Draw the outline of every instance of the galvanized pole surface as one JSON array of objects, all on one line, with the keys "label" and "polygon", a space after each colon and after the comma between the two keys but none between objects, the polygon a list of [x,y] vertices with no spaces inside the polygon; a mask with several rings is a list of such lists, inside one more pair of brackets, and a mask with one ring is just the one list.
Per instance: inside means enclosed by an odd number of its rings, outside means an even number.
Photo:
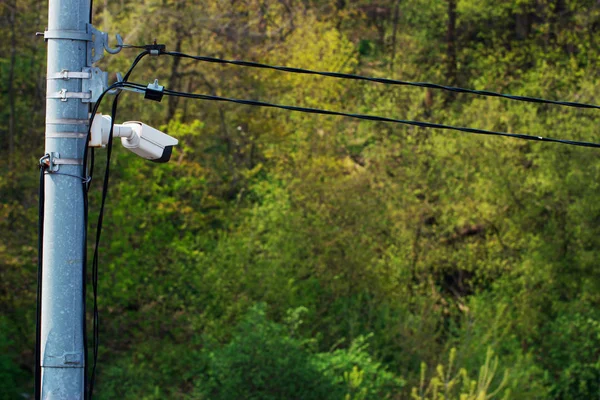
[{"label": "galvanized pole surface", "polygon": [[83,302],[84,206],[82,179],[82,158],[84,153],[89,103],[82,102],[82,69],[88,65],[87,44],[89,40],[87,25],[89,16],[90,0],[49,0],[48,30],[45,35],[47,43],[46,153],[56,162],[54,166],[55,173],[45,175],[45,210],[43,240],[43,261],[41,323],[41,399],[83,399],[85,386],[84,377],[84,311]]}]

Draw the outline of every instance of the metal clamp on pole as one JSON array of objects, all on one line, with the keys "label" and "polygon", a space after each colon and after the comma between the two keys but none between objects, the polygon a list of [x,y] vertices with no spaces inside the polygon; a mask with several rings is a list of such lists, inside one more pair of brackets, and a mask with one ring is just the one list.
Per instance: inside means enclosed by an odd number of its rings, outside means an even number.
[{"label": "metal clamp on pole", "polygon": [[62,30],[49,30],[44,32],[44,40],[53,39],[76,40],[87,41],[91,41],[91,34],[87,31]]},{"label": "metal clamp on pole", "polygon": [[40,159],[40,163],[44,162],[43,163],[48,166],[48,172],[54,172],[58,171],[61,165],[83,165],[83,159],[61,158],[59,152],[51,152]]},{"label": "metal clamp on pole", "polygon": [[[61,159],[59,153],[55,152],[51,152],[44,155],[39,161],[39,165],[44,169],[46,175],[47,174],[66,176],[79,179],[85,184],[91,181],[91,176],[83,177],[72,174],[58,172],[60,165],[83,165],[83,159],[77,159],[65,158]],[[70,353],[65,353],[63,357],[49,357],[49,359],[45,359],[45,365],[50,366],[57,366],[71,364],[81,364],[81,353]]]},{"label": "metal clamp on pole", "polygon": [[61,101],[65,102],[69,99],[73,98],[77,99],[88,100],[88,102],[91,98],[91,92],[70,92],[64,88],[58,92],[51,94],[47,95],[48,99],[56,98],[61,100]]},{"label": "metal clamp on pole", "polygon": [[88,79],[92,76],[89,71],[83,72],[69,71],[64,69],[59,72],[54,74],[49,74],[46,80],[59,80],[80,79]]},{"label": "metal clamp on pole", "polygon": [[89,42],[87,48],[87,65],[92,65],[103,57],[105,49],[109,54],[115,54],[121,51],[123,44],[122,37],[118,34],[116,34],[116,39],[118,44],[116,48],[111,48],[108,43],[108,34],[97,29],[93,25],[88,23],[85,31],[65,30],[48,30],[44,32],[44,40],[52,39],[77,40]]}]

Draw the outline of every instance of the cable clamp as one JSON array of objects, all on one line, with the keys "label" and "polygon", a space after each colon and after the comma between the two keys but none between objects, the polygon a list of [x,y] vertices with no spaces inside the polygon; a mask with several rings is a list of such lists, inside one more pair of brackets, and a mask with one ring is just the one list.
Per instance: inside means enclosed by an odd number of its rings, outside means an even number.
[{"label": "cable clamp", "polygon": [[[57,173],[61,165],[83,165],[83,159],[65,158],[60,158],[60,154],[57,152],[51,152],[44,155],[39,161],[39,165],[49,173]],[[86,181],[84,177],[82,180]],[[62,175],[68,175],[67,173]]]},{"label": "cable clamp", "polygon": [[[44,163],[48,166],[45,169],[50,172],[55,172],[59,170],[59,164],[56,163],[57,159],[61,158],[60,157],[60,154],[56,152],[50,152],[45,155],[42,159],[44,159]],[[42,160],[39,161],[42,162]]]},{"label": "cable clamp", "polygon": [[145,99],[147,99],[159,102],[162,100],[164,93],[164,86],[160,86],[158,83],[158,79],[155,79],[154,83],[147,86],[145,93]]},{"label": "cable clamp", "polygon": [[166,45],[164,44],[156,44],[158,43],[155,39],[152,45],[145,45],[144,47],[148,52],[149,50],[149,54],[153,56],[157,56],[166,51]]},{"label": "cable clamp", "polygon": [[39,164],[40,168],[45,169],[46,169],[49,167],[50,163],[50,154],[45,154],[44,156],[39,159]]}]

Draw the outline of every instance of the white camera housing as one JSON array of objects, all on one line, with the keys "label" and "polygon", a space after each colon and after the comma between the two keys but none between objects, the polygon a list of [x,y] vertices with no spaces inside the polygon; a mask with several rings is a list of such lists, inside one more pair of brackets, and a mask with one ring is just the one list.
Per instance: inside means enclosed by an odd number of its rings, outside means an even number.
[{"label": "white camera housing", "polygon": [[[121,142],[123,146],[138,155],[153,162],[164,163],[169,161],[172,153],[172,147],[178,144],[178,140],[152,127],[137,121],[129,121],[122,124],[114,124],[113,131],[113,137],[121,137]],[[101,114],[97,114],[92,123],[91,134],[89,145],[91,147],[104,147],[108,142],[112,118]]]}]

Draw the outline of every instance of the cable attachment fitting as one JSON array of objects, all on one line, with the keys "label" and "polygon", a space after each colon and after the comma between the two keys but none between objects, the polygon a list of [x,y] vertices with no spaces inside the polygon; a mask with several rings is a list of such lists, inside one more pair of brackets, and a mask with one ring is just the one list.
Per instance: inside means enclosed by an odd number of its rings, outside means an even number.
[{"label": "cable attachment fitting", "polygon": [[155,79],[154,83],[147,86],[145,93],[145,99],[153,100],[154,101],[161,102],[162,99],[164,94],[164,86],[160,86],[158,83],[158,79]]},{"label": "cable attachment fitting", "polygon": [[[108,94],[113,95],[115,95],[119,93],[122,89],[123,88],[116,88],[111,90],[110,91],[109,89]],[[121,82],[123,82],[123,77],[121,73],[117,71],[116,76],[116,83]]]},{"label": "cable attachment fitting", "polygon": [[88,65],[91,65],[100,60],[104,56],[103,52],[105,51],[111,54],[116,54],[120,52],[124,46],[122,37],[118,34],[115,35],[117,42],[116,48],[111,48],[108,43],[108,34],[97,29],[92,25],[88,23],[87,29],[91,39],[88,46]]},{"label": "cable attachment fitting", "polygon": [[50,154],[45,154],[44,156],[39,159],[39,167],[45,170],[49,168],[50,164]]},{"label": "cable attachment fitting", "polygon": [[164,44],[157,44],[157,40],[155,39],[152,45],[145,45],[144,48],[153,56],[157,56],[166,51],[166,45]]},{"label": "cable attachment fitting", "polygon": [[85,184],[89,183],[91,180],[90,176],[86,177],[82,177],[77,175],[66,173],[58,172],[60,165],[82,165],[82,159],[69,159],[65,158],[61,159],[59,153],[51,152],[46,154],[40,158],[39,163],[40,168],[43,169],[45,174],[50,174],[67,176],[79,179]]}]

